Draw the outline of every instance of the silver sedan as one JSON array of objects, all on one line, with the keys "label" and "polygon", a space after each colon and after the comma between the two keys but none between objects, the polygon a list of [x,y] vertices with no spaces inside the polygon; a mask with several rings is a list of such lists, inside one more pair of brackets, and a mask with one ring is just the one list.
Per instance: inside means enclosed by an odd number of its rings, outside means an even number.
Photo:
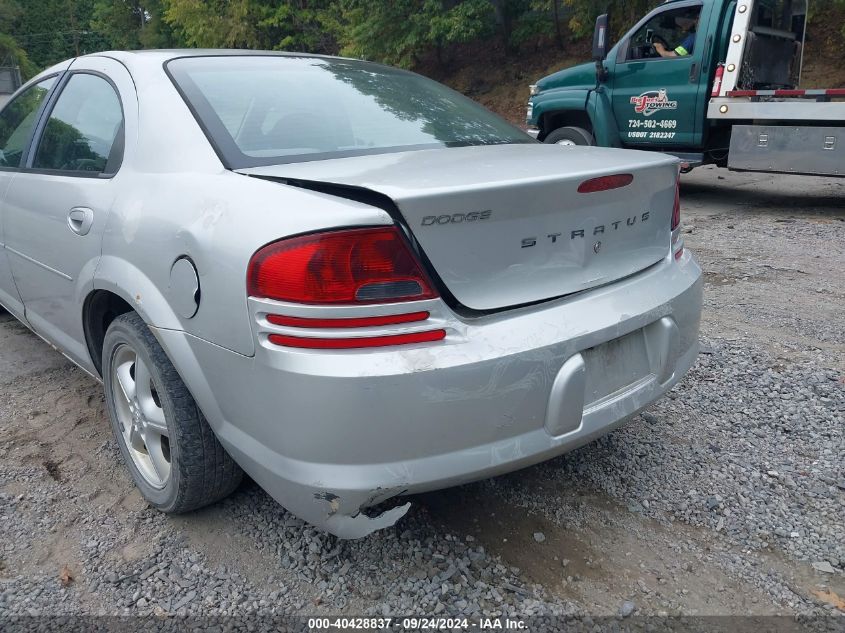
[{"label": "silver sedan", "polygon": [[662,154],[542,145],[466,98],[421,76],[375,64],[328,57],[218,51],[102,52],[64,62],[33,78],[0,113],[0,304],[104,385],[109,416],[127,467],[148,502],[165,512],[185,512],[216,501],[234,491],[245,471],[291,512],[340,537],[357,538],[397,522],[409,509],[402,496],[504,473],[562,454],[610,430],[669,390],[695,362],[701,305],[701,271],[679,236],[678,161]]}]

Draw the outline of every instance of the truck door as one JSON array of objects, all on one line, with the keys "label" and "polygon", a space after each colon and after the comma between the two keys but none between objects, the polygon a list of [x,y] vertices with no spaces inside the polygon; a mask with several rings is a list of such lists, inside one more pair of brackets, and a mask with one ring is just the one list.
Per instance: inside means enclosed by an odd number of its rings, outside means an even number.
[{"label": "truck door", "polygon": [[702,64],[711,42],[706,32],[711,5],[703,6],[700,1],[672,2],[657,9],[643,19],[628,35],[620,46],[612,79],[613,109],[622,142],[632,146],[665,146],[696,147],[701,144],[701,138],[704,91],[707,77],[702,80]]}]

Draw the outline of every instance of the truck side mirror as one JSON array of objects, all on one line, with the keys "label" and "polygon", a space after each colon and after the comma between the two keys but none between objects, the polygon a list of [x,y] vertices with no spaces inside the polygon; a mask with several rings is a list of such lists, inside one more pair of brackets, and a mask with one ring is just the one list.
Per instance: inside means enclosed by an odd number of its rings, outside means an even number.
[{"label": "truck side mirror", "polygon": [[597,81],[601,82],[605,80],[608,74],[603,63],[607,56],[609,18],[608,14],[603,14],[597,17],[594,34],[592,52],[596,67]]},{"label": "truck side mirror", "polygon": [[603,62],[607,56],[608,29],[609,21],[608,14],[601,14],[596,21],[593,40],[592,53],[593,60],[598,63]]}]

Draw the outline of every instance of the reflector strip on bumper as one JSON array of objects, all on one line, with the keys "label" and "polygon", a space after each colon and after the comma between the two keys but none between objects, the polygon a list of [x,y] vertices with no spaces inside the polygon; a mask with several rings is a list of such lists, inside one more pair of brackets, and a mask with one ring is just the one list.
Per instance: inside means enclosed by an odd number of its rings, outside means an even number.
[{"label": "reflector strip on bumper", "polygon": [[440,341],[446,337],[446,330],[436,330],[394,335],[348,338],[326,338],[304,337],[276,334],[270,334],[268,340],[272,343],[279,346],[310,349],[352,349],[382,347]]},{"label": "reflector strip on bumper", "polygon": [[379,316],[344,318],[317,318],[295,317],[272,314],[267,315],[268,322],[275,325],[291,327],[310,328],[360,328],[411,323],[428,320],[430,313],[426,311],[411,313]]}]

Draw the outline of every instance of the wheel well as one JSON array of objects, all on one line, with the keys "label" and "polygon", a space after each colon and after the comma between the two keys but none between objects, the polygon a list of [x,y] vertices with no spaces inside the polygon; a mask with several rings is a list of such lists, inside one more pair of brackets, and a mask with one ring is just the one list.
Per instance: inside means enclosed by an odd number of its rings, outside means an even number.
[{"label": "wheel well", "polygon": [[551,112],[544,115],[541,128],[543,138],[554,130],[562,127],[573,126],[582,128],[593,134],[593,126],[589,116],[586,112],[579,110],[569,110],[565,111]]},{"label": "wheel well", "polygon": [[113,320],[121,315],[132,311],[131,306],[119,296],[111,292],[103,290],[96,290],[87,296],[83,310],[83,325],[88,349],[97,372],[102,376],[102,353],[105,334]]}]

